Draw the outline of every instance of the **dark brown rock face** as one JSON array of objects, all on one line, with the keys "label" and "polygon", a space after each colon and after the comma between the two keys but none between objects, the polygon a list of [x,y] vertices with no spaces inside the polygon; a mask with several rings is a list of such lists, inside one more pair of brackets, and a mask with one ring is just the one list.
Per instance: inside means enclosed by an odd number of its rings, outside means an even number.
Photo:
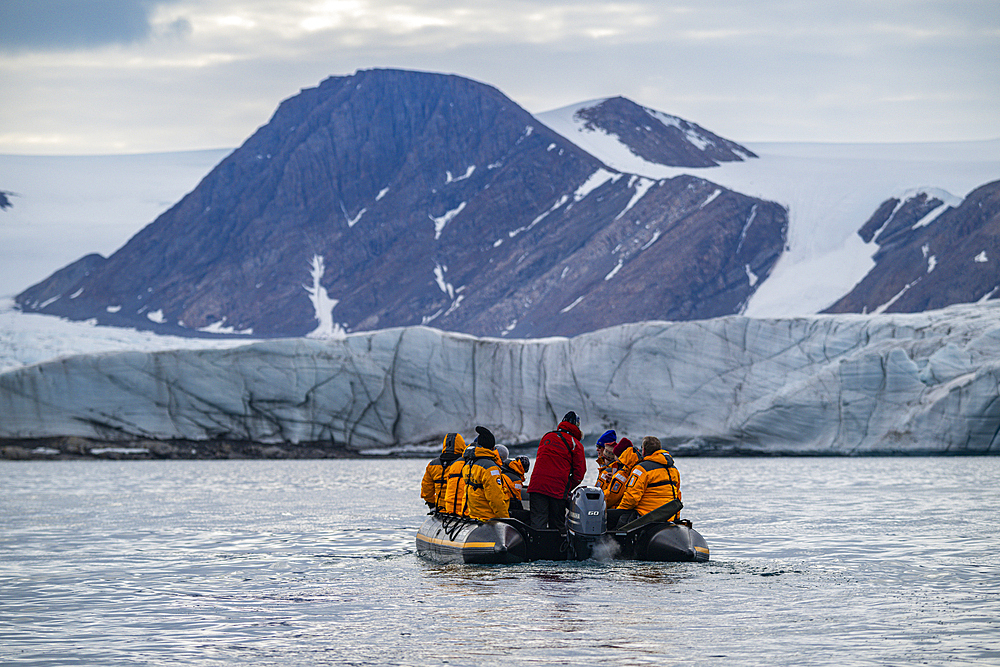
[{"label": "dark brown rock face", "polygon": [[57,271],[44,281],[27,289],[16,298],[23,309],[41,311],[49,304],[67,295],[69,299],[73,299],[73,288],[83,281],[94,271],[103,265],[107,260],[101,255],[94,253],[83,257]]},{"label": "dark brown rock face", "polygon": [[[586,242],[536,280],[524,283],[510,303],[529,302],[536,306],[520,314],[515,332],[534,331],[573,335],[620,323],[650,320],[697,320],[741,312],[758,283],[770,272],[781,253],[787,228],[787,213],[781,206],[732,192],[700,179],[681,177],[653,183],[643,198],[625,214],[585,232]],[[530,253],[525,263],[533,258],[544,267],[549,252]],[[622,202],[608,201],[611,215]],[[563,240],[553,237],[551,243],[557,247]]]},{"label": "dark brown rock face", "polygon": [[283,102],[270,121],[208,174],[196,188],[105,261],[89,261],[85,270],[66,268],[16,297],[21,309],[190,335],[220,327],[261,336],[297,336],[312,332],[326,317],[349,332],[421,324],[481,335],[537,336],[576,333],[619,323],[655,319],[691,319],[738,312],[784,249],[787,217],[781,206],[734,193],[697,178],[683,177],[658,182],[613,172],[592,156],[554,133],[494,88],[459,77],[393,70],[373,70],[330,79]]},{"label": "dark brown rock face", "polygon": [[956,208],[936,209],[946,206],[943,202],[923,193],[903,202],[893,198],[885,202],[858,233],[867,241],[874,240],[881,246],[874,256],[877,264],[852,291],[830,307],[826,312],[919,312],[996,296],[1000,282],[1000,180],[977,188]]},{"label": "dark brown rock face", "polygon": [[586,121],[586,127],[592,129],[597,128],[614,135],[634,153],[649,162],[671,166],[686,167],[706,167],[717,166],[720,162],[739,161],[756,155],[744,147],[718,136],[691,122],[675,117],[653,112],[623,97],[615,97],[604,101],[598,105],[581,110],[578,115]]}]

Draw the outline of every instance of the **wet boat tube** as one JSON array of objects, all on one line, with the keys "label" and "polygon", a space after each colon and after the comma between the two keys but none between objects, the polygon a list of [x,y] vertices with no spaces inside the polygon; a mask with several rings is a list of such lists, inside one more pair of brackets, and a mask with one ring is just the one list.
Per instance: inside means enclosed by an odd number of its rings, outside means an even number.
[{"label": "wet boat tube", "polygon": [[475,520],[442,513],[435,513],[430,515],[418,531],[416,538],[417,551],[419,555],[439,563],[498,564],[525,562],[529,560],[527,546],[523,531],[501,520],[492,520],[484,523]]},{"label": "wet boat tube", "polygon": [[703,537],[685,520],[674,522],[664,520],[679,512],[682,506],[679,501],[674,501],[614,531],[608,531],[603,493],[599,487],[578,487],[571,496],[565,533],[555,530],[537,530],[515,518],[496,519],[484,522],[442,513],[431,513],[418,531],[416,538],[417,551],[420,556],[441,563],[494,564],[516,563],[540,560],[577,560],[614,558],[674,562],[701,562],[709,560],[709,548]]},{"label": "wet boat tube", "polygon": [[607,534],[619,548],[612,556],[616,558],[666,562],[704,562],[709,560],[709,548],[704,538],[693,529],[689,521],[682,520],[677,522],[653,523],[627,531],[618,531]]}]

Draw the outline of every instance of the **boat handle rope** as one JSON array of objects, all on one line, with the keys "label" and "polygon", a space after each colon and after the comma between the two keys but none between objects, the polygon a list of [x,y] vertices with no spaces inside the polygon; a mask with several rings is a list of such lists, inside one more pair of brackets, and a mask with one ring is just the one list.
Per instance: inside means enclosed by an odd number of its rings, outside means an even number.
[{"label": "boat handle rope", "polygon": [[472,524],[482,524],[477,520],[452,514],[441,513],[441,518],[442,527],[449,540],[454,541],[460,531],[466,526]]}]

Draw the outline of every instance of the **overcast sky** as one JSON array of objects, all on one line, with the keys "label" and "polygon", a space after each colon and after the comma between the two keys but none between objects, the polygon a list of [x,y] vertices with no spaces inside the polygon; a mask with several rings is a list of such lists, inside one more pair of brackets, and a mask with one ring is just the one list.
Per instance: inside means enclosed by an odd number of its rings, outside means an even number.
[{"label": "overcast sky", "polygon": [[735,141],[901,142],[1000,139],[1000,3],[996,0],[733,1],[723,0],[463,0],[459,3],[415,0],[0,0],[0,153],[69,154],[144,152],[237,146],[269,118],[280,101],[329,77],[375,67],[394,67],[460,74],[495,86],[532,113],[581,101],[617,95],[697,123]]}]

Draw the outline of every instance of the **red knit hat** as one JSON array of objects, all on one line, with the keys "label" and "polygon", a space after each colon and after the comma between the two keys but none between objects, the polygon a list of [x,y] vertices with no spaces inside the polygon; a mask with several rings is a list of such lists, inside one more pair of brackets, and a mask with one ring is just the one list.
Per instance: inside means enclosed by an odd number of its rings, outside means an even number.
[{"label": "red knit hat", "polygon": [[633,447],[632,442],[627,438],[623,437],[614,448],[614,453],[616,457],[620,455],[627,448]]}]

